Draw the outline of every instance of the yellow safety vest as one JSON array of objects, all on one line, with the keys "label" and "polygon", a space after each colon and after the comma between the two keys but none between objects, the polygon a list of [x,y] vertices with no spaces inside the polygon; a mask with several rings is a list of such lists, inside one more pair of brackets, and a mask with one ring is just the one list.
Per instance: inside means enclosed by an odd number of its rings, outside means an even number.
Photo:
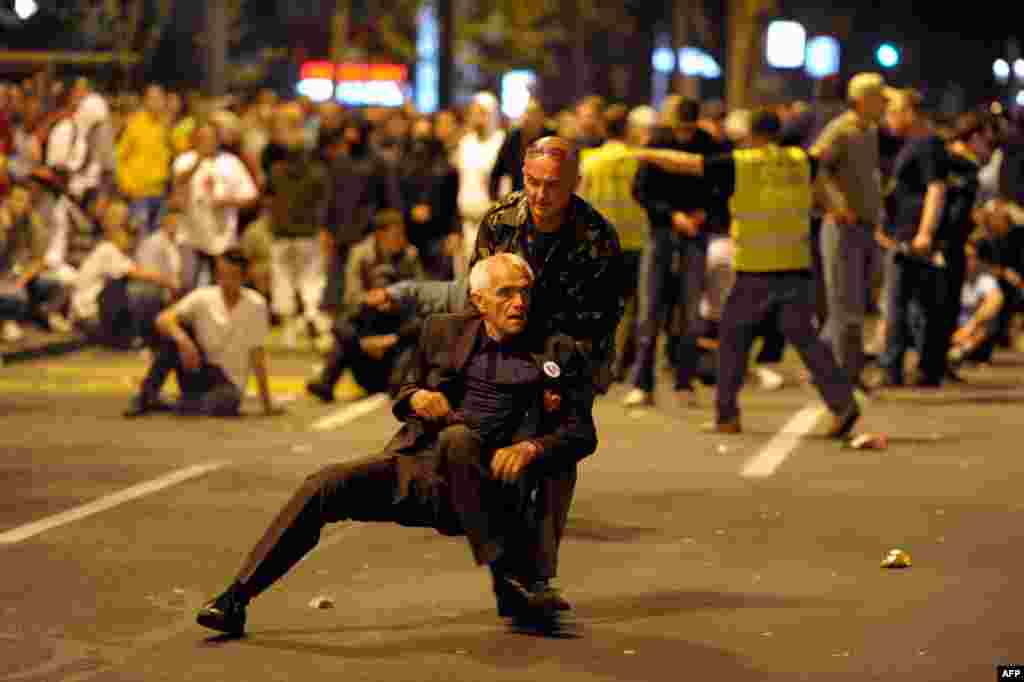
[{"label": "yellow safety vest", "polygon": [[799,148],[769,145],[757,148],[733,151],[736,170],[735,191],[730,201],[732,221],[731,235],[735,244],[734,266],[736,271],[763,272],[810,269],[811,265],[810,238],[810,213],[813,201],[810,165],[806,153]]}]

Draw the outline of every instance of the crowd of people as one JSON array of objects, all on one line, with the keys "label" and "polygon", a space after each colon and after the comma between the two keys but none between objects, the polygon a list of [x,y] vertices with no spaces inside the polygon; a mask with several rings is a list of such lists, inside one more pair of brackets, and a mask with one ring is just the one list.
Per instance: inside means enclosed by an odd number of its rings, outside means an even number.
[{"label": "crowd of people", "polygon": [[[152,83],[140,93],[104,94],[83,77],[67,84],[40,74],[21,83],[0,84],[0,343],[16,343],[28,324],[66,333],[75,327],[102,344],[154,354],[166,335],[160,316],[218,280],[218,263],[226,254],[243,265],[245,285],[260,294],[286,345],[294,347],[304,338],[326,356],[323,371],[307,383],[310,395],[329,402],[345,369],[370,392],[395,390],[419,336],[425,306],[401,287],[410,282],[466,279],[483,219],[511,193],[524,189],[523,165],[531,142],[553,136],[572,141],[581,154],[577,193],[613,225],[618,233],[627,313],[618,327],[606,380],[628,383],[627,407],[653,404],[661,338],[683,403],[696,404],[698,384],[718,382],[721,311],[735,280],[735,202],[712,177],[679,173],[637,157],[637,148],[675,150],[711,159],[751,146],[753,112],[671,95],[660,108],[628,107],[593,96],[551,116],[533,99],[518,122],[504,121],[495,96],[482,91],[464,108],[424,116],[409,107],[354,109],[261,91],[246,97],[181,96]],[[877,362],[887,386],[903,385],[906,350],[918,350],[917,385],[932,386],[957,377],[961,363],[988,360],[995,345],[1011,343],[1024,286],[1019,129],[1013,120],[990,110],[968,112],[953,120],[931,120],[914,90],[892,90],[875,74],[858,74],[843,92],[837,79],[822,80],[815,101],[778,105],[781,144],[803,148],[820,168],[813,188],[812,253],[817,292],[816,327],[858,389],[871,392],[864,368]],[[752,376],[771,389],[784,381],[771,366],[781,360],[786,340],[778,314],[771,314],[754,331],[763,341]],[[160,405],[158,396],[140,395],[130,412],[143,413]],[[876,308],[882,315],[872,338],[864,338],[865,318]]]},{"label": "crowd of people", "polygon": [[[250,374],[256,377],[265,412],[276,414],[265,345],[273,324],[290,347],[306,337],[327,359],[306,387],[312,398],[329,403],[346,369],[370,392],[391,392],[401,429],[381,453],[324,468],[306,479],[270,525],[226,590],[199,609],[198,623],[232,635],[244,632],[247,606],[316,546],[323,525],[345,519],[389,521],[467,536],[476,563],[490,567],[499,616],[548,614],[572,608],[551,584],[577,478],[577,463],[598,447],[592,405],[615,382],[626,383],[626,407],[653,405],[660,362],[671,364],[675,393],[685,405],[699,404],[698,383],[717,385],[712,432],[731,434],[742,431],[738,399],[755,339],[763,340],[753,374],[768,389],[784,382],[772,366],[792,343],[833,417],[827,436],[846,439],[861,415],[856,393],[879,390],[865,368],[878,366],[885,387],[905,386],[907,351],[917,351],[914,386],[934,387],[959,378],[962,363],[987,361],[998,344],[1013,344],[1024,291],[1024,159],[1020,122],[991,108],[940,121],[930,117],[917,90],[890,88],[879,74],[861,73],[840,89],[838,79],[821,80],[816,100],[744,112],[672,94],[657,111],[589,97],[550,118],[536,100],[510,129],[492,93],[478,93],[464,110],[422,115],[408,108],[354,110],[261,92],[247,98],[182,98],[153,84],[139,96],[101,94],[84,78],[67,85],[40,77],[0,87],[0,314],[3,343],[15,343],[27,324],[86,334],[97,343],[146,353],[150,367],[125,416],[164,411],[213,416],[238,415]],[[169,373],[177,373],[181,399],[168,405],[160,394]],[[880,323],[868,339],[865,321],[877,307]]]}]

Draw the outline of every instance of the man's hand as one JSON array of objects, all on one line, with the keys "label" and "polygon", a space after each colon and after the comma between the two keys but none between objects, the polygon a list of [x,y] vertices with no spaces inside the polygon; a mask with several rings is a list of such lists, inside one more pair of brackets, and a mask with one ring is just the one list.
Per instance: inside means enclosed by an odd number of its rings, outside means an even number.
[{"label": "man's hand", "polygon": [[399,339],[397,334],[367,336],[360,339],[360,346],[364,353],[376,360],[381,360],[388,351],[397,343]]},{"label": "man's hand", "polygon": [[891,250],[896,248],[897,243],[890,236],[886,234],[882,227],[880,225],[875,228],[874,236],[875,240],[884,250]]},{"label": "man's hand", "polygon": [[430,221],[432,217],[432,212],[431,207],[427,204],[418,204],[411,210],[411,217],[414,222],[419,223],[426,223]]},{"label": "man's hand", "polygon": [[271,400],[270,402],[264,405],[264,414],[267,416],[281,416],[287,413],[283,404],[277,401]]},{"label": "man's hand", "polygon": [[919,232],[914,238],[911,244],[912,249],[916,252],[922,255],[926,255],[930,253],[932,244],[932,237],[929,233]]},{"label": "man's hand", "polygon": [[507,483],[515,482],[523,471],[539,454],[537,447],[529,441],[524,441],[508,447],[497,450],[494,455],[491,464],[492,473],[495,478]]},{"label": "man's hand", "polygon": [[828,212],[828,217],[839,225],[850,226],[856,224],[858,220],[857,214],[852,210],[848,208],[843,208]]},{"label": "man's hand", "polygon": [[462,233],[451,233],[446,237],[444,245],[444,254],[450,257],[455,256],[462,249]]},{"label": "man's hand", "polygon": [[443,393],[424,390],[421,389],[413,394],[410,400],[410,404],[415,414],[420,417],[426,419],[445,419],[451,411],[450,405]]},{"label": "man's hand", "polygon": [[699,213],[692,215],[682,211],[677,211],[672,214],[672,227],[675,232],[690,237],[696,237],[700,231],[703,221]]},{"label": "man's hand", "polygon": [[1020,288],[1024,285],[1024,281],[1016,271],[1010,268],[1003,268],[1002,275],[1006,282],[1015,287]]},{"label": "man's hand", "polygon": [[178,348],[182,363],[183,368],[188,371],[195,371],[199,369],[201,362],[201,357],[198,349],[193,341],[187,337],[178,342]]},{"label": "man's hand", "polygon": [[365,305],[369,307],[382,311],[388,311],[393,305],[393,301],[387,289],[381,288],[373,289],[367,292],[365,300]]}]

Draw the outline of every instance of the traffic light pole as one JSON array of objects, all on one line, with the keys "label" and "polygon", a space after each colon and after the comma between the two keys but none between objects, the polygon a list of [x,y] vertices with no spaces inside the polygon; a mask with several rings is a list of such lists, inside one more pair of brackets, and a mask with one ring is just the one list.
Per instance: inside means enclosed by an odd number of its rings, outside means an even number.
[{"label": "traffic light pole", "polygon": [[438,104],[440,109],[450,109],[453,105],[454,79],[454,19],[453,0],[436,0],[440,35],[438,60],[439,74],[438,84],[439,94]]}]

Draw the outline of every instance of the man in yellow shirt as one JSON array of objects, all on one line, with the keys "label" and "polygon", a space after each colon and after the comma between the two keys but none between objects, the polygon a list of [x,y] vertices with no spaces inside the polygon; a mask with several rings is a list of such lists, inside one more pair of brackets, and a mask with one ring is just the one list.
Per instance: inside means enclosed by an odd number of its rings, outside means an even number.
[{"label": "man in yellow shirt", "polygon": [[628,110],[623,105],[615,105],[606,110],[605,121],[608,139],[602,146],[581,151],[580,182],[577,193],[595,208],[609,223],[617,227],[623,256],[626,304],[626,312],[619,325],[616,335],[616,360],[614,371],[616,377],[621,379],[628,366],[631,347],[635,344],[636,299],[642,250],[648,240],[649,222],[646,210],[632,195],[632,186],[639,167],[639,161],[631,156],[626,140],[628,129]]},{"label": "man in yellow shirt", "polygon": [[163,115],[165,93],[159,85],[151,85],[146,89],[142,109],[131,117],[117,145],[116,154],[116,176],[118,187],[129,201],[132,218],[140,223],[146,236],[158,228],[158,220],[170,175],[171,160],[170,135]]}]

